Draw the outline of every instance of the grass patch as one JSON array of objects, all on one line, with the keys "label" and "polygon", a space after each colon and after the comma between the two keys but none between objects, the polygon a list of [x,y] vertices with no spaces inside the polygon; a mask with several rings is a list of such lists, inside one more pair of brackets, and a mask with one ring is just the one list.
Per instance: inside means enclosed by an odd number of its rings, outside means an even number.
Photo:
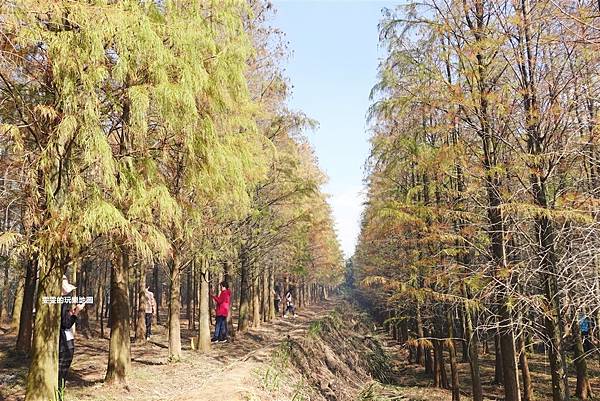
[{"label": "grass patch", "polygon": [[417,401],[398,393],[398,389],[394,389],[393,387],[389,386],[385,386],[380,383],[374,381],[365,386],[359,394],[357,401]]},{"label": "grass patch", "polygon": [[294,385],[294,390],[292,398],[292,401],[310,401],[311,399],[311,389],[309,385],[308,385],[304,382],[304,378],[300,378],[302,379]]},{"label": "grass patch", "polygon": [[286,377],[286,371],[290,365],[290,354],[291,346],[287,340],[281,343],[274,351],[270,364],[263,370],[259,370],[258,374],[259,374],[262,388],[270,392],[274,392],[280,390],[282,382]]},{"label": "grass patch", "polygon": [[308,328],[308,336],[311,337],[318,337],[322,331],[322,321],[318,320],[311,323],[310,324]]}]

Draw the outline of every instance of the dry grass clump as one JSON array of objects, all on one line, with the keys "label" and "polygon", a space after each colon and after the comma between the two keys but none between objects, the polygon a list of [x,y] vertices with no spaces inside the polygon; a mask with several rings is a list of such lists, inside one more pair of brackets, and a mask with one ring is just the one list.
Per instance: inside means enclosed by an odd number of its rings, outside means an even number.
[{"label": "dry grass clump", "polygon": [[320,320],[312,322],[305,337],[299,340],[289,339],[282,344],[293,368],[303,379],[307,386],[315,390],[319,398],[329,401],[345,401],[356,400],[366,382],[371,382],[375,379],[384,383],[393,383],[393,376],[389,359],[378,340],[371,335],[370,326],[364,317],[352,310],[345,304],[341,304],[336,310]]}]

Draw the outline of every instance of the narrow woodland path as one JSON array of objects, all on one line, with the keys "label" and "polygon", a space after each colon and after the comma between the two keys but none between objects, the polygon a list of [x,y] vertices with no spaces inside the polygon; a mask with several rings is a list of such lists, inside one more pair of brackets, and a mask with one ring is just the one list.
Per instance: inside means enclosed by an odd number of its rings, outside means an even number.
[{"label": "narrow woodland path", "polygon": [[66,400],[158,400],[163,401],[172,400],[227,401],[261,399],[269,399],[267,394],[261,394],[260,375],[261,369],[268,367],[273,351],[288,335],[292,338],[300,338],[305,334],[311,321],[319,319],[328,313],[336,306],[335,298],[299,311],[297,318],[276,318],[273,322],[265,323],[260,328],[253,328],[243,336],[237,336],[234,342],[222,344],[214,344],[208,354],[200,355],[191,350],[189,337],[193,333],[187,329],[183,331],[184,353],[181,363],[166,364],[166,333],[162,327],[149,344],[144,345],[132,344],[133,371],[129,381],[129,390],[124,390],[120,387],[107,387],[102,382],[106,364],[107,340],[79,340],[76,356],[72,368],[72,381]]},{"label": "narrow woodland path", "polygon": [[[233,343],[213,344],[210,354],[200,355],[191,350],[189,339],[186,343],[183,361],[177,364],[166,364],[166,337],[162,334],[152,341],[152,349],[163,349],[158,355],[147,356],[133,348],[134,371],[129,386],[129,392],[119,397],[115,391],[107,391],[107,399],[140,400],[170,400],[227,401],[257,399],[266,399],[263,397],[256,398],[260,390],[257,377],[262,366],[268,366],[273,351],[288,335],[293,338],[298,338],[304,335],[311,321],[319,318],[333,309],[335,301],[331,300],[314,305],[298,312],[297,318],[278,318],[257,328],[253,328],[242,336],[237,335]],[[77,389],[77,400],[96,400],[99,394],[95,389],[89,398],[86,392]],[[74,370],[76,374],[81,365],[85,366],[84,361],[75,361]],[[102,394],[105,389],[98,389]]]},{"label": "narrow woodland path", "polygon": [[237,337],[233,343],[215,345],[206,358],[213,361],[208,361],[206,373],[196,378],[196,382],[191,386],[180,389],[169,394],[168,400],[187,401],[197,400],[214,401],[244,400],[251,399],[265,399],[256,397],[262,390],[257,387],[257,375],[262,367],[269,364],[273,352],[287,336],[297,339],[305,335],[309,325],[313,321],[319,319],[328,313],[334,308],[335,300],[331,299],[321,304],[316,304],[298,313],[297,317],[277,318],[272,322],[251,330],[242,337]]}]

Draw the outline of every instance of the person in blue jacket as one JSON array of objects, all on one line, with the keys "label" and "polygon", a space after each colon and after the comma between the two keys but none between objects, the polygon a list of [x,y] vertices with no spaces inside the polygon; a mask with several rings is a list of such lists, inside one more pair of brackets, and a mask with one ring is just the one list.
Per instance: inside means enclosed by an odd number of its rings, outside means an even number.
[{"label": "person in blue jacket", "polygon": [[581,334],[584,350],[585,352],[589,352],[592,348],[592,345],[590,337],[591,326],[592,326],[590,318],[586,315],[582,315],[579,320],[579,326]]}]

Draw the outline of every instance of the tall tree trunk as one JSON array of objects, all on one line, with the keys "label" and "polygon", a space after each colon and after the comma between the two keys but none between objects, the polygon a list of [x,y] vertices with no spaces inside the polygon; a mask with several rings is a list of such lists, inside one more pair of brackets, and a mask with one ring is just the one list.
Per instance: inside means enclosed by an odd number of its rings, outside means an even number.
[{"label": "tall tree trunk", "polygon": [[250,283],[250,262],[245,247],[242,247],[240,254],[240,272],[241,276],[240,293],[240,303],[238,321],[238,332],[246,332],[249,324],[249,305],[250,301],[249,297]]},{"label": "tall tree trunk", "polygon": [[409,335],[408,322],[406,318],[402,318],[400,321],[399,325],[400,333],[400,340],[403,344],[404,343],[409,340]]},{"label": "tall tree trunk", "polygon": [[308,306],[306,290],[305,278],[303,276],[300,280],[300,295],[302,306],[302,307],[306,308]]},{"label": "tall tree trunk", "polygon": [[472,393],[473,401],[483,401],[483,394],[481,380],[479,360],[479,343],[477,335],[473,329],[472,316],[470,306],[466,302],[464,311],[465,319],[465,332],[466,342],[468,347],[470,368],[472,383]]},{"label": "tall tree trunk", "polygon": [[305,302],[307,307],[309,307],[311,304],[311,294],[310,290],[311,288],[311,284],[307,283],[306,280],[307,279],[304,279],[305,297]]},{"label": "tall tree trunk", "polygon": [[[234,281],[232,275],[232,264],[230,261],[226,261],[224,265],[224,269],[223,273],[224,279],[229,285],[229,288],[232,293],[232,299],[229,305],[233,305],[235,304],[234,300],[237,294],[235,288]],[[227,322],[228,332],[230,335],[234,335],[233,316],[230,308],[230,312],[227,317]]]},{"label": "tall tree trunk", "polygon": [[250,272],[248,297],[249,301],[248,316],[249,323],[248,323],[250,327],[253,327],[254,325],[253,321],[254,317],[254,279],[252,275],[252,272]]},{"label": "tall tree trunk", "polygon": [[23,302],[24,294],[25,280],[25,276],[20,272],[20,277],[18,282],[15,296],[15,300],[13,304],[12,315],[12,325],[18,332],[21,320],[21,314]]},{"label": "tall tree trunk", "polygon": [[469,363],[469,352],[468,341],[466,333],[467,332],[466,325],[466,318],[464,309],[460,308],[459,312],[460,318],[460,323],[461,337],[463,341],[461,343],[461,347],[462,357],[461,362],[465,363]]},{"label": "tall tree trunk", "polygon": [[168,347],[168,360],[172,362],[178,362],[181,358],[181,344],[180,321],[181,301],[180,297],[181,285],[181,269],[179,255],[173,257],[170,267],[170,283],[169,302]]},{"label": "tall tree trunk", "polygon": [[274,303],[275,299],[275,290],[274,275],[273,268],[271,265],[269,268],[268,279],[269,287],[268,285],[269,301],[269,321],[270,321],[274,320],[276,316],[276,312]]},{"label": "tall tree trunk", "polygon": [[103,294],[102,287],[102,274],[103,268],[99,263],[98,276],[96,282],[95,302],[94,307],[95,317],[95,321],[98,322],[101,312],[102,298]]},{"label": "tall tree trunk", "polygon": [[576,392],[575,396],[581,400],[586,400],[590,397],[591,387],[588,376],[586,357],[579,326],[578,319],[575,319],[572,325],[572,331],[574,343],[575,358],[574,361],[577,377]]},{"label": "tall tree trunk", "polygon": [[257,328],[261,325],[261,321],[260,306],[261,308],[260,297],[261,290],[260,281],[260,275],[258,271],[256,271],[256,266],[253,273],[252,272],[253,277],[252,284],[253,288],[252,293],[252,301],[253,305],[252,310],[252,323],[253,327]]},{"label": "tall tree trunk", "polygon": [[523,331],[518,337],[519,361],[520,366],[523,380],[523,401],[534,401],[533,388],[528,362],[527,354],[525,344],[525,334]]},{"label": "tall tree trunk", "polygon": [[270,283],[268,269],[266,266],[263,270],[262,279],[262,311],[263,315],[262,317],[264,322],[269,322],[271,314],[270,308],[271,302],[271,295],[269,291],[269,281]]},{"label": "tall tree trunk", "polygon": [[137,273],[134,272],[133,282],[129,282],[128,294],[129,298],[129,308],[131,316],[130,320],[133,325],[133,330],[135,334],[137,327],[137,310],[136,305],[137,301],[136,294],[137,282],[138,280]]},{"label": "tall tree trunk", "polygon": [[208,275],[208,266],[207,261],[203,256],[200,261],[200,272],[199,279],[200,283],[199,288],[199,315],[198,320],[199,324],[197,342],[198,343],[197,350],[202,353],[208,352],[210,349],[210,321],[209,298],[209,283],[207,279]]},{"label": "tall tree trunk", "polygon": [[424,349],[424,363],[425,373],[431,375],[435,377],[434,366],[435,362],[432,354],[434,349],[427,347],[425,348]]},{"label": "tall tree trunk", "polygon": [[451,371],[452,393],[452,401],[460,401],[460,388],[458,366],[455,344],[454,339],[454,332],[452,314],[450,308],[448,308],[447,315],[447,321],[448,337],[447,344],[449,355]]},{"label": "tall tree trunk", "polygon": [[[505,236],[505,230],[501,208],[502,202],[500,194],[500,181],[499,174],[496,170],[498,163],[498,151],[491,124],[490,105],[491,93],[493,85],[489,80],[489,57],[485,52],[488,46],[487,41],[487,25],[489,21],[486,17],[487,10],[485,8],[488,2],[475,0],[469,8],[465,8],[465,20],[474,38],[477,51],[475,55],[475,72],[473,100],[477,103],[477,114],[480,125],[477,129],[481,142],[483,154],[483,166],[485,173],[485,184],[488,200],[487,211],[489,222],[489,233],[495,275],[497,271],[506,269]],[[520,395],[514,343],[514,336],[506,299],[501,288],[499,289],[498,306],[500,319],[499,324],[501,328],[499,341],[504,363],[503,368],[505,401],[520,401]]]},{"label": "tall tree trunk", "polygon": [[61,315],[61,305],[44,302],[50,297],[56,297],[56,294],[61,294],[61,286],[65,263],[58,263],[58,259],[47,254],[37,258],[29,263],[40,267],[40,277],[37,297],[35,322],[31,352],[32,356],[26,383],[26,401],[46,401],[55,399],[58,389],[58,343]]},{"label": "tall tree trunk", "polygon": [[305,287],[304,278],[299,278],[300,299],[301,307],[306,308],[306,296]]},{"label": "tall tree trunk", "polygon": [[553,397],[553,401],[569,401],[569,395],[566,362],[562,340],[563,329],[562,324],[561,309],[558,291],[558,286],[556,278],[555,256],[553,250],[555,237],[555,233],[550,221],[546,218],[541,218],[535,223],[538,228],[538,238],[541,244],[542,254],[541,268],[547,306],[547,311],[544,320],[546,332],[550,340],[549,352],[549,356],[552,379]]},{"label": "tall tree trunk", "polygon": [[443,341],[439,341],[439,349],[440,353],[439,362],[441,374],[441,384],[442,388],[446,389],[450,389],[450,387],[448,379],[448,375],[446,369],[446,365],[444,352]]},{"label": "tall tree trunk", "polygon": [[[16,345],[16,351],[29,353],[31,349],[32,332],[33,324],[33,315],[34,297],[36,286],[36,279],[38,267],[38,257],[35,256],[27,261],[26,268],[26,273],[23,299],[20,316],[20,322]],[[56,297],[60,292],[60,290],[50,295]],[[40,310],[36,305],[36,310]]]},{"label": "tall tree trunk", "polygon": [[197,302],[197,296],[198,291],[197,282],[198,276],[195,261],[192,261],[189,272],[191,277],[191,283],[188,284],[191,286],[189,295],[191,298],[191,310],[188,322],[188,330],[195,330],[195,325]]},{"label": "tall tree trunk", "polygon": [[[558,293],[558,287],[555,250],[556,236],[555,228],[547,215],[535,218],[535,225],[539,251],[540,269],[545,292],[547,313],[544,320],[547,334],[550,340],[549,355],[552,379],[553,401],[569,401],[569,393],[566,362],[562,341],[562,336],[564,329],[561,313],[560,297]],[[536,68],[531,41],[529,14],[531,10],[529,0],[520,0],[521,19],[519,41],[522,57],[520,69],[523,73],[521,79],[527,141],[528,153],[536,158],[530,167],[531,173],[530,177],[533,200],[535,205],[544,209],[549,210],[546,185],[547,173],[546,168],[540,161],[539,156],[545,154],[545,136],[541,133],[540,120],[541,112],[537,97],[536,84]]]},{"label": "tall tree trunk", "polygon": [[154,290],[156,305],[156,321],[157,325],[160,324],[160,307],[162,303],[162,284],[160,280],[159,264],[154,263],[153,272],[153,278]]},{"label": "tall tree trunk", "polygon": [[77,325],[79,334],[84,336],[87,339],[91,338],[92,332],[89,322],[89,315],[88,310],[85,308],[79,312],[78,317],[78,321]]},{"label": "tall tree trunk", "polygon": [[416,354],[417,359],[417,363],[425,367],[425,355],[424,348],[422,342],[424,338],[424,332],[422,319],[421,314],[421,310],[420,303],[417,299],[416,304],[416,329],[418,338],[417,355]]},{"label": "tall tree trunk", "polygon": [[128,375],[131,369],[130,324],[130,317],[128,293],[129,267],[129,256],[128,251],[125,246],[120,246],[117,252],[111,271],[110,304],[110,326],[111,330],[110,335],[108,365],[105,378],[105,382],[109,384],[116,383],[126,383]]},{"label": "tall tree trunk", "polygon": [[[508,301],[504,293],[504,289],[499,288],[498,301],[499,329],[497,342],[496,359],[496,369],[500,368],[499,363],[501,363],[502,377],[506,401],[520,401],[520,395],[513,326],[510,312],[507,305]],[[492,252],[496,265],[496,273],[498,269],[502,270],[506,268],[505,230],[501,208],[501,200],[498,192],[499,186],[499,181],[495,178],[488,177],[487,183],[488,189],[488,196],[489,202],[488,215],[491,227],[490,234],[492,245]],[[495,379],[500,379],[498,371]]]},{"label": "tall tree trunk", "polygon": [[445,368],[444,354],[443,349],[443,344],[441,340],[435,339],[433,340],[434,362],[434,379],[433,386],[440,388],[449,388],[448,384],[447,375]]},{"label": "tall tree trunk", "polygon": [[[510,325],[509,327],[501,328],[500,341],[504,381],[505,395],[506,400],[511,400],[520,401],[520,393],[515,345],[513,329]],[[504,318],[503,322],[510,324],[511,321],[509,312],[505,301],[500,306],[501,310],[500,314]]]},{"label": "tall tree trunk", "polygon": [[[72,274],[72,282],[78,284],[78,288],[72,292],[72,296],[81,297],[85,297],[87,293],[87,271],[91,261],[86,260],[81,265],[81,270],[78,276],[77,268],[74,266]],[[75,332],[75,328],[77,328],[77,332],[85,337],[86,339],[90,339],[91,329],[89,323],[89,315],[87,307],[79,312],[77,322],[72,328],[73,335]]]},{"label": "tall tree trunk", "polygon": [[8,320],[9,310],[9,262],[8,258],[0,258],[4,267],[4,276],[2,294],[0,298],[0,323],[3,317]]},{"label": "tall tree trunk", "polygon": [[504,384],[504,371],[502,361],[503,361],[502,356],[502,351],[500,343],[500,336],[497,332],[494,336],[494,349],[495,361],[494,380],[494,384]]},{"label": "tall tree trunk", "polygon": [[104,265],[103,270],[100,277],[99,284],[99,291],[100,313],[100,338],[105,338],[104,325],[104,318],[105,314],[106,302],[105,290],[108,266],[109,262],[107,260]]},{"label": "tall tree trunk", "polygon": [[146,308],[148,301],[146,295],[146,270],[145,265],[141,264],[140,268],[138,286],[138,300],[137,317],[137,321],[135,333],[135,337],[136,341],[146,342],[146,333],[145,314]]},{"label": "tall tree trunk", "polygon": [[189,323],[191,319],[192,309],[191,311],[192,303],[193,292],[192,285],[192,269],[188,267],[186,274],[186,318],[188,321],[188,326],[189,328]]}]

